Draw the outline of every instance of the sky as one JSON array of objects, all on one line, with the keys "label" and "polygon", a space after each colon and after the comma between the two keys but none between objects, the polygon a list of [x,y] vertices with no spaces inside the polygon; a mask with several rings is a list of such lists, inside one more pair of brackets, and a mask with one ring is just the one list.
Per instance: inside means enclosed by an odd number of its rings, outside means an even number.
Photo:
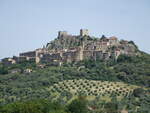
[{"label": "sky", "polygon": [[150,53],[150,0],[0,0],[0,59],[7,57],[11,57],[14,55],[18,55],[22,52],[31,51],[41,47],[57,37],[58,31],[62,30],[68,31],[69,34],[78,35],[81,28],[85,28],[89,29],[91,36],[101,37],[103,35],[108,36],[106,37],[115,36],[120,39],[131,40],[135,42],[138,46],[140,50]]}]

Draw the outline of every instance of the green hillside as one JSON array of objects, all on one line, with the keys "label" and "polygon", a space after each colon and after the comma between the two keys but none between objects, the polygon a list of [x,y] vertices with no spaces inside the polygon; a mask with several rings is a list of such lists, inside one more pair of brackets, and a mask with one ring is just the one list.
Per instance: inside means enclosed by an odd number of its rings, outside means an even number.
[{"label": "green hillside", "polygon": [[[141,111],[149,109],[150,105],[149,101],[150,97],[149,93],[150,83],[150,55],[145,53],[141,52],[141,56],[133,56],[131,57],[122,55],[117,60],[101,61],[85,60],[81,62],[70,63],[64,64],[61,67],[48,65],[42,69],[31,62],[25,62],[21,64],[12,65],[7,67],[0,65],[0,105],[2,106],[16,102],[25,102],[31,100],[41,99],[45,99],[51,101],[57,101],[61,104],[66,105],[67,102],[72,103],[72,100],[80,96],[85,96],[89,102],[89,104],[95,103],[95,107],[100,102],[104,102],[99,105],[104,105],[107,103],[106,100],[109,100],[109,102],[113,102],[114,97],[119,96],[121,100],[117,100],[116,104],[119,106],[119,103],[121,103],[125,106],[128,102],[130,106],[126,106],[126,109],[135,111],[137,109]],[[9,72],[14,69],[19,69],[22,71],[14,74]],[[23,69],[24,70],[29,68],[32,69],[32,73],[24,73]],[[141,113],[149,113],[147,112],[138,112]],[[110,96],[112,98],[106,98]]]}]

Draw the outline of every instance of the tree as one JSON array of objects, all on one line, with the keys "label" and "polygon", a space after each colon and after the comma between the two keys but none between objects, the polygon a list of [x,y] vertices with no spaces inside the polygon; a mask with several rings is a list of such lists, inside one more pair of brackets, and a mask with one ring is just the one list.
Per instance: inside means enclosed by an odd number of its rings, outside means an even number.
[{"label": "tree", "polygon": [[74,100],[70,103],[72,104],[69,104],[68,109],[69,112],[74,113],[87,113],[87,100],[83,97],[77,97],[79,98]]},{"label": "tree", "polygon": [[8,74],[8,69],[5,67],[4,66],[0,66],[0,74]]},{"label": "tree", "polygon": [[136,88],[135,90],[134,88],[133,95],[136,97],[140,97],[145,94],[143,93],[145,92],[144,89],[140,88]]}]

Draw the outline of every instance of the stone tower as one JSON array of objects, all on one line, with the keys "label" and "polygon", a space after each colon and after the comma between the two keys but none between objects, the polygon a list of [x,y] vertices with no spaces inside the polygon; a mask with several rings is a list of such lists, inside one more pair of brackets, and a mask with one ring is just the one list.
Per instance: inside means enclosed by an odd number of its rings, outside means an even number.
[{"label": "stone tower", "polygon": [[80,46],[77,51],[76,60],[77,61],[82,61],[83,59],[83,48],[84,47]]},{"label": "stone tower", "polygon": [[68,35],[67,31],[59,31],[58,34],[58,38],[63,37]]},{"label": "stone tower", "polygon": [[87,29],[81,29],[80,32],[80,36],[89,36],[89,30]]}]

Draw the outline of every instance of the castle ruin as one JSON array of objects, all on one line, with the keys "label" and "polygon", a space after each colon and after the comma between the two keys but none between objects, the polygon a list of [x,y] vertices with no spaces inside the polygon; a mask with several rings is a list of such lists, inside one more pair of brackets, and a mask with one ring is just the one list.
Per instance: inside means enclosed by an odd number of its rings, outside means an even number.
[{"label": "castle ruin", "polygon": [[122,41],[124,40],[119,41],[117,37],[113,36],[108,38],[103,35],[101,38],[94,39],[89,36],[89,32],[88,29],[81,29],[80,31],[80,35],[75,36],[69,35],[68,35],[67,31],[59,31],[58,34],[58,39],[50,42],[51,43],[48,43],[46,48],[36,49],[35,51],[31,51],[23,53],[20,53],[19,57],[7,58],[6,58],[1,61],[5,64],[13,64],[22,62],[27,61],[32,61],[36,63],[36,64],[47,63],[51,63],[60,64],[68,62],[74,62],[81,61],[85,59],[102,60],[117,59],[119,55],[123,54],[130,55],[134,55],[136,54],[135,50],[136,51],[135,47],[127,41]]},{"label": "castle ruin", "polygon": [[68,35],[67,31],[59,31],[58,34],[58,38],[64,37]]},{"label": "castle ruin", "polygon": [[89,36],[89,30],[87,29],[80,29],[80,36]]}]

